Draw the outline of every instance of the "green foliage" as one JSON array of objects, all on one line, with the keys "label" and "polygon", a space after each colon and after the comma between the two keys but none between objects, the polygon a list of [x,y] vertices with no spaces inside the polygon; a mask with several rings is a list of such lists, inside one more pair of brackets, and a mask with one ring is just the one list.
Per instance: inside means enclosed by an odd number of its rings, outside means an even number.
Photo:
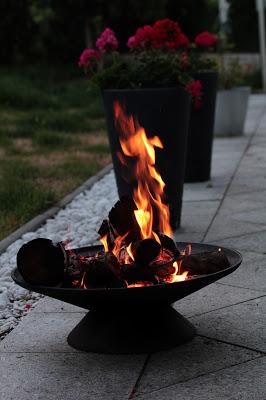
[{"label": "green foliage", "polygon": [[182,68],[180,56],[177,52],[166,52],[158,50],[149,50],[134,54],[127,57],[115,58],[113,63],[98,71],[91,79],[91,83],[103,89],[139,88],[170,87],[181,85],[182,86],[186,85],[191,79],[190,71],[186,71]]},{"label": "green foliage", "polygon": [[234,87],[247,85],[246,84],[248,78],[251,74],[249,67],[240,63],[238,59],[232,59],[227,66],[221,65],[221,69],[219,75],[219,86],[223,89],[230,89]]}]

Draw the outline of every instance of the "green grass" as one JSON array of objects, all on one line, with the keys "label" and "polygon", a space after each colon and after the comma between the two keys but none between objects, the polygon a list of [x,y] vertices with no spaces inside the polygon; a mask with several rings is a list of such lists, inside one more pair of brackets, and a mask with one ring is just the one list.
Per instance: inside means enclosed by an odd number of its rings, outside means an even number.
[{"label": "green grass", "polygon": [[110,161],[110,155],[107,138],[101,98],[97,92],[89,90],[86,80],[81,77],[80,71],[64,68],[32,67],[28,66],[17,69],[0,68],[0,240],[24,223],[52,205],[61,198],[95,173]]},{"label": "green grass", "polygon": [[54,193],[48,188],[38,187],[36,181],[40,174],[39,170],[28,163],[27,162],[6,160],[1,162],[0,167],[1,174],[0,181],[0,231],[3,236],[8,233],[13,227],[14,223],[18,225],[24,223],[41,211],[53,204],[55,197]]}]

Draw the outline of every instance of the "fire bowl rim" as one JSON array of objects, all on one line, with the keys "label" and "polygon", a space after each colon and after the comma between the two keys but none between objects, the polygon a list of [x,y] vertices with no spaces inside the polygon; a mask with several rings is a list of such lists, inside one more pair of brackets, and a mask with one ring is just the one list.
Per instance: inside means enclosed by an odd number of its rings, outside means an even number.
[{"label": "fire bowl rim", "polygon": [[[206,279],[215,281],[219,279],[220,274],[221,278],[229,274],[238,268],[242,262],[243,258],[240,252],[234,249],[213,244],[194,242],[176,242],[177,248],[179,244],[184,247],[190,244],[192,247],[192,254],[198,254],[202,252],[193,252],[193,245],[208,249],[217,250],[219,249],[237,257],[237,261],[229,267],[213,273],[198,275],[187,280],[170,283],[162,283],[139,287],[130,287],[108,288],[101,287],[99,288],[91,288],[87,289],[81,288],[71,288],[61,287],[60,285],[54,286],[34,285],[25,281],[19,272],[17,268],[12,269],[11,276],[15,283],[29,290],[38,292],[38,288],[41,291],[51,291],[55,290],[65,294],[78,295],[89,292],[98,294],[112,291],[113,293],[124,292],[128,292],[128,290],[135,290],[135,292],[142,290],[155,290],[159,288],[166,288],[170,286],[172,288],[182,285],[189,285],[193,282]],[[77,252],[87,249],[92,249],[96,251],[103,249],[103,246],[99,245],[94,245],[85,247],[70,249]]]}]

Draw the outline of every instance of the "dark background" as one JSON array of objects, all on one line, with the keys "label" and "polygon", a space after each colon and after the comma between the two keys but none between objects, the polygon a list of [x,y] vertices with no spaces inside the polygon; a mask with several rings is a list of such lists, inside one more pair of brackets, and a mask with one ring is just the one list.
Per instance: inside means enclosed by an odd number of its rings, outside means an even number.
[{"label": "dark background", "polygon": [[[40,63],[76,63],[80,53],[86,45],[92,45],[100,31],[107,26],[114,29],[123,48],[129,36],[133,34],[138,26],[151,23],[158,19],[167,17],[177,20],[186,34],[192,39],[196,33],[205,30],[218,32],[219,28],[218,13],[218,5],[216,0],[102,0],[0,0],[0,58],[1,64]],[[230,11],[229,40],[232,44],[233,51],[258,51],[257,20],[254,0],[230,0]]]}]

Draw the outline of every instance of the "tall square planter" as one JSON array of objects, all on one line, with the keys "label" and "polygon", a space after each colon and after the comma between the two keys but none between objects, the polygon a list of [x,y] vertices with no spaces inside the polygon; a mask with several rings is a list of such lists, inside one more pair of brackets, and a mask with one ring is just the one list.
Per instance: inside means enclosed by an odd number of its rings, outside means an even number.
[{"label": "tall square planter", "polygon": [[165,203],[169,205],[170,211],[170,220],[172,228],[176,228],[180,226],[186,154],[188,128],[190,109],[190,97],[184,89],[180,88],[161,88],[157,89],[107,90],[103,91],[103,99],[107,122],[108,133],[113,162],[119,197],[126,195],[132,197],[133,191],[137,184],[133,176],[126,180],[124,175],[130,176],[126,167],[122,165],[116,153],[121,149],[119,139],[119,133],[117,130],[114,119],[113,103],[117,100],[126,107],[127,112],[137,118],[141,126],[143,126],[148,137],[157,136],[160,138],[164,147],[163,149],[156,149],[156,167],[166,185],[165,190]]},{"label": "tall square planter", "polygon": [[215,129],[214,127],[215,136],[222,137],[234,136],[238,136],[242,135],[244,131],[244,127],[248,106],[248,102],[251,90],[250,87],[246,87],[235,87],[231,89],[226,90],[222,90],[218,92],[216,109],[215,118]]}]

